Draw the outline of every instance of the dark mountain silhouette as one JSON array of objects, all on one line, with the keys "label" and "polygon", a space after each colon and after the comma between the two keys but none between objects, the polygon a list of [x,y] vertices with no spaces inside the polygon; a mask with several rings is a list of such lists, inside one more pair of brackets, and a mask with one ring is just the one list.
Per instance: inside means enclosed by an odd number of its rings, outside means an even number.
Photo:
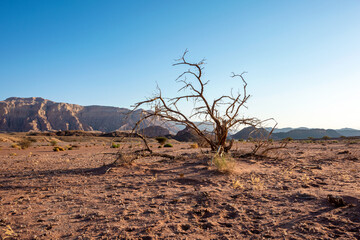
[{"label": "dark mountain silhouette", "polygon": [[178,141],[187,142],[195,142],[199,141],[199,137],[200,138],[195,131],[187,127],[186,128],[178,132],[173,138]]},{"label": "dark mountain silhouette", "polygon": [[231,138],[236,139],[241,139],[246,140],[250,138],[262,139],[266,138],[269,134],[269,133],[270,132],[263,128],[247,127],[246,127],[235,134],[231,136]]},{"label": "dark mountain silhouette", "polygon": [[[286,132],[277,132],[272,134],[270,138],[277,140],[279,140],[290,137],[290,138],[297,139],[306,139],[310,137],[313,138],[322,138],[325,136],[327,136],[331,138],[338,138],[342,135],[337,132],[337,131],[330,129],[324,130],[326,129],[306,129],[302,128],[304,129],[296,129]],[[256,129],[253,127],[248,127],[243,129],[237,133],[231,136],[234,139],[243,139],[245,140],[250,138],[263,138],[268,136],[269,132],[265,129]]]},{"label": "dark mountain silhouette", "polygon": [[324,130],[326,129],[296,129],[288,132],[284,132],[274,133],[272,136],[273,139],[282,139],[290,137],[290,138],[297,139],[306,139],[310,137],[313,138],[322,138],[325,136],[327,136],[331,138],[337,138],[341,136],[339,133],[334,130],[330,129]]}]

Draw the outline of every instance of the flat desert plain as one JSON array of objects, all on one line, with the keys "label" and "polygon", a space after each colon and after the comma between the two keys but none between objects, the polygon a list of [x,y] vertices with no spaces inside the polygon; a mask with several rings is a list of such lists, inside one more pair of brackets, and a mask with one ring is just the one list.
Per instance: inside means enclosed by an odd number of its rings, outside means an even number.
[{"label": "flat desert plain", "polygon": [[[154,151],[176,156],[173,160],[160,157],[140,157],[130,165],[103,169],[104,165],[112,163],[118,151],[128,154],[142,147],[141,143],[133,139],[120,142],[120,148],[110,148],[112,139],[84,137],[64,137],[55,140],[48,137],[33,137],[31,146],[25,149],[18,149],[13,144],[23,136],[2,134],[0,145],[0,233],[1,239],[337,239],[360,239],[360,144],[359,140],[291,141],[286,148],[274,151],[267,157],[243,156],[253,148],[253,143],[237,141],[231,154],[234,162],[230,173],[220,173],[211,162],[213,154],[207,148],[191,148],[189,143],[182,143],[171,140],[172,148],[160,148],[155,140],[150,141]],[[73,145],[72,150],[53,151],[54,144],[66,148]]]}]

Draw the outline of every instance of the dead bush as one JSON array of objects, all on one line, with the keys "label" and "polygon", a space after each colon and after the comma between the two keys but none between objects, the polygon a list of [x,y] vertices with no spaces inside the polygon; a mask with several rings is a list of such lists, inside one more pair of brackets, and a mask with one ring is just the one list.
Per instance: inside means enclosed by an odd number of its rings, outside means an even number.
[{"label": "dead bush", "polygon": [[21,149],[26,149],[30,147],[32,142],[28,139],[25,139],[21,140],[19,143],[18,141],[18,145],[19,145]]}]

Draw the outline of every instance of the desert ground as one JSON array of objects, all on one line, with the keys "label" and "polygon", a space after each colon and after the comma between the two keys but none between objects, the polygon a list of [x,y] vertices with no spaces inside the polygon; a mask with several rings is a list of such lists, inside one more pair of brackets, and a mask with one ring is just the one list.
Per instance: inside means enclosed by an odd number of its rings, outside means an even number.
[{"label": "desert ground", "polygon": [[[111,143],[120,139],[93,137],[64,137],[36,136],[31,138],[20,134],[0,134],[0,235],[2,239],[360,239],[360,141],[348,139],[313,141],[291,141],[285,149],[276,150],[263,157],[246,155],[254,145],[250,142],[236,142],[232,152],[232,163],[228,172],[219,172],[212,162],[213,153],[206,148],[193,148],[191,144],[169,140],[173,148],[158,148],[159,144],[154,140],[149,141],[155,152],[173,155],[175,159],[156,157],[139,157],[131,165],[103,168],[113,162],[118,151],[128,155],[143,146],[137,139],[121,140],[119,148],[111,148]],[[14,144],[23,138],[29,138],[32,143],[25,149],[20,149]],[[65,151],[53,151],[56,146],[63,147]]]}]

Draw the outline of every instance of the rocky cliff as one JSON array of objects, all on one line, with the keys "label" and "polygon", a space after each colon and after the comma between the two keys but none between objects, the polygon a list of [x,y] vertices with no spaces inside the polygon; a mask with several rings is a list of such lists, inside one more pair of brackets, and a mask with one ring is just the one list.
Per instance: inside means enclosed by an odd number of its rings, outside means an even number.
[{"label": "rocky cliff", "polygon": [[[130,114],[128,109],[124,108],[101,106],[82,106],[74,104],[54,102],[43,98],[17,98],[13,97],[0,102],[0,131],[15,132],[40,131],[71,130],[95,131],[109,132],[117,130],[128,130],[132,128],[144,112],[144,110],[138,110]],[[146,127],[150,125],[156,125],[161,122],[152,120],[145,121],[142,127]],[[174,131],[174,129],[169,130]]]}]

